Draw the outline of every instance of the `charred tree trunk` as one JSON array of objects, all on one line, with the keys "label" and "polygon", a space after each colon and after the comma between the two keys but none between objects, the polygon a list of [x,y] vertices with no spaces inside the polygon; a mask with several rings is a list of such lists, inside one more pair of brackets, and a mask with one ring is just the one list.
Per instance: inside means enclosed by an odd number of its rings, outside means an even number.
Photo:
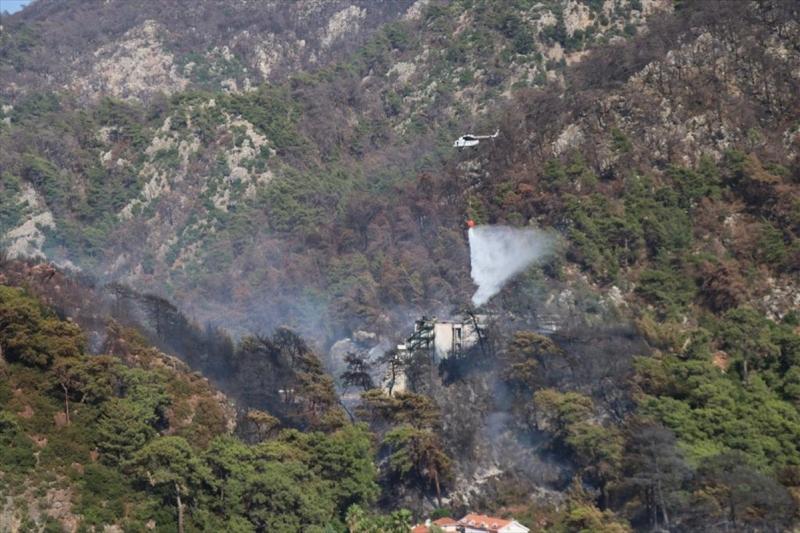
[{"label": "charred tree trunk", "polygon": [[605,479],[601,479],[600,486],[600,495],[598,505],[601,510],[605,510],[609,508],[608,501],[607,481]]},{"label": "charred tree trunk", "polygon": [[655,501],[656,499],[654,496],[655,489],[652,486],[648,488],[647,494],[648,506],[651,512],[651,521],[654,529],[659,529],[658,509],[658,505]]},{"label": "charred tree trunk", "polygon": [[178,483],[175,483],[176,497],[178,516],[178,533],[184,533],[184,528],[183,507],[180,493],[180,489]]},{"label": "charred tree trunk", "polygon": [[441,490],[438,471],[439,470],[435,469],[433,471],[436,494],[438,507],[440,508],[442,507]]},{"label": "charred tree trunk", "polygon": [[662,487],[660,478],[657,483],[657,491],[658,505],[661,509],[663,521],[668,530],[670,526],[670,523],[665,502]]},{"label": "charred tree trunk", "polygon": [[64,385],[62,383],[62,388],[64,392],[65,406],[65,414],[66,424],[69,425],[70,423],[69,398],[68,400],[68,388]]}]

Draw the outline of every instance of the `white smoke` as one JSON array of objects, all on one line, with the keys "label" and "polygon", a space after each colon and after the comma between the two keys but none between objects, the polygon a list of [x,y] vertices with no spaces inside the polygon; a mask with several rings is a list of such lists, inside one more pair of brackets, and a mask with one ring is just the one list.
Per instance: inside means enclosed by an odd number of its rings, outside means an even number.
[{"label": "white smoke", "polygon": [[471,276],[478,289],[472,297],[473,304],[478,307],[484,304],[492,297],[500,291],[507,281],[537,261],[551,254],[555,240],[552,235],[541,230],[530,228],[517,228],[505,226],[477,226],[469,229],[469,238],[471,265]]}]

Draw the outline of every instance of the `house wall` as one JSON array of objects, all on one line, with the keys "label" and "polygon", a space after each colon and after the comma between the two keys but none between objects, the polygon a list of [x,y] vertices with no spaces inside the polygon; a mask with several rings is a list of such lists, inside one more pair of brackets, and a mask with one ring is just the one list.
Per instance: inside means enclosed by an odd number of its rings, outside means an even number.
[{"label": "house wall", "polygon": [[475,345],[480,340],[472,322],[459,323],[461,322],[437,322],[434,326],[434,356],[435,360],[440,360],[448,358],[452,355],[454,344],[454,338],[458,337],[458,332],[460,329],[461,335],[460,341],[462,350],[466,350]]},{"label": "house wall", "polygon": [[505,527],[500,529],[498,533],[528,533],[530,530],[526,527],[515,521]]},{"label": "house wall", "polygon": [[[515,521],[510,524],[498,530],[498,533],[528,533],[530,530],[524,526]],[[486,529],[473,528],[465,525],[464,533],[487,533]]]},{"label": "house wall", "polygon": [[451,350],[453,337],[453,324],[445,322],[439,323],[437,322],[434,326],[434,352],[435,360],[439,360],[447,358],[451,354]]}]

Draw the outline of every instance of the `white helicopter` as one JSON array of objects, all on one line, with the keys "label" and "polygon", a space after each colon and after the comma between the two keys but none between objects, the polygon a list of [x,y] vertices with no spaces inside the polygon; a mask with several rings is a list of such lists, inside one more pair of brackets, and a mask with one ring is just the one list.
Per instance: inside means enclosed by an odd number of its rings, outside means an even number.
[{"label": "white helicopter", "polygon": [[492,135],[477,135],[467,134],[460,137],[454,142],[453,147],[457,148],[462,149],[466,147],[473,147],[479,144],[481,140],[493,139],[499,136],[499,129]]}]

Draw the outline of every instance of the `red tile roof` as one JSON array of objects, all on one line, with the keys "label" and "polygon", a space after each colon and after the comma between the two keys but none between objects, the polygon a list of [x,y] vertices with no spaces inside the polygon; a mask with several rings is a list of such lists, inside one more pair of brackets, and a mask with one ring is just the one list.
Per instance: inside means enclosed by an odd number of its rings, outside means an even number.
[{"label": "red tile roof", "polygon": [[411,528],[411,533],[428,533],[429,531],[429,527],[424,524],[418,524]]},{"label": "red tile roof", "polygon": [[459,525],[482,529],[489,531],[496,531],[510,524],[513,521],[474,513],[469,513],[460,520],[458,522]]}]

